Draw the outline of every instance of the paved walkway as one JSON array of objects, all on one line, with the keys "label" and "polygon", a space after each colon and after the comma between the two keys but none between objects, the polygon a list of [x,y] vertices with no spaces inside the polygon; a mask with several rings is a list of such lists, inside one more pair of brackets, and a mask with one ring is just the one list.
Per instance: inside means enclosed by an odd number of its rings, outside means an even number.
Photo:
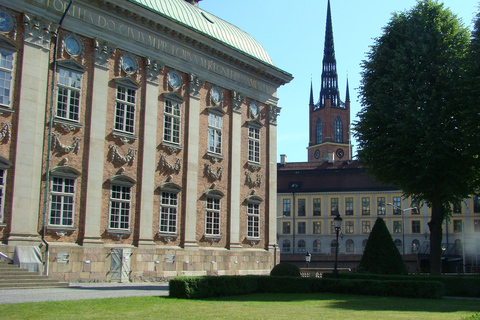
[{"label": "paved walkway", "polygon": [[52,288],[30,289],[6,289],[0,290],[0,304],[7,303],[39,302],[48,301],[76,300],[89,299],[112,298],[135,296],[167,296],[169,293],[167,283],[78,283],[71,283],[69,287],[65,288]]}]

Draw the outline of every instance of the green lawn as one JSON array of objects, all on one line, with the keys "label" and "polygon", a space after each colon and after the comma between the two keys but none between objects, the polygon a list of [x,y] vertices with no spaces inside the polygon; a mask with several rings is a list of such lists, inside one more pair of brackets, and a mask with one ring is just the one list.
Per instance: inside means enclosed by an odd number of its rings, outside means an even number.
[{"label": "green lawn", "polygon": [[480,300],[455,300],[451,299],[435,300],[395,298],[386,298],[365,296],[330,294],[254,294],[250,295],[229,297],[204,300],[192,300],[176,299],[165,297],[134,297],[124,298],[16,304],[0,304],[0,319],[128,319],[132,320],[149,319],[333,319],[337,320],[348,319],[420,319],[424,320],[459,319],[469,316],[480,310]]}]

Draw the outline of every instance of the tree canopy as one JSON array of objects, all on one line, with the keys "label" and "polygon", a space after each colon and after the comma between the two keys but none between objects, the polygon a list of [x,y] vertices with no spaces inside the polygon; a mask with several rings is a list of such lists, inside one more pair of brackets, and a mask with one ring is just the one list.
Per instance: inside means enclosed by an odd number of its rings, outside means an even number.
[{"label": "tree canopy", "polygon": [[375,42],[362,65],[362,79],[360,90],[362,108],[358,115],[359,120],[354,123],[354,134],[359,144],[358,159],[378,181],[395,185],[403,191],[405,196],[410,196],[432,207],[432,218],[429,224],[431,235],[431,265],[435,274],[440,272],[442,225],[451,203],[456,203],[470,196],[479,186],[480,177],[479,152],[480,131],[478,130],[480,121],[480,105],[468,100],[470,95],[467,75],[470,37],[469,31],[452,12],[436,0],[421,0],[409,11],[394,14],[383,33]]}]

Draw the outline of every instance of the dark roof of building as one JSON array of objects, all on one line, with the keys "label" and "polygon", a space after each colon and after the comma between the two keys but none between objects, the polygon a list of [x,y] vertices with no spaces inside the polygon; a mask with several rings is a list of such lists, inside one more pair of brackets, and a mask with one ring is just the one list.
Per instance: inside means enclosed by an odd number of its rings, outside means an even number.
[{"label": "dark roof of building", "polygon": [[386,191],[392,191],[399,190],[397,187],[376,182],[374,178],[366,173],[366,169],[361,167],[358,161],[352,160],[346,161],[336,161],[332,163],[325,161],[317,163],[301,162],[281,164],[277,164],[277,193],[306,192],[353,192]]}]

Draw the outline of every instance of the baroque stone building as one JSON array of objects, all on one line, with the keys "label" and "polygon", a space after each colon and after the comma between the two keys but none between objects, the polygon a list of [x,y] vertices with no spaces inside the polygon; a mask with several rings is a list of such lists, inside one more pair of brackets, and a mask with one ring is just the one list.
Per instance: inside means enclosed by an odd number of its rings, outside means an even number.
[{"label": "baroque stone building", "polygon": [[22,254],[17,248],[40,248],[45,271],[52,277],[74,281],[119,281],[163,278],[181,275],[230,274],[267,274],[278,261],[276,242],[276,120],[280,110],[276,93],[278,87],[291,81],[291,75],[275,66],[265,50],[248,34],[198,7],[195,1],[173,0],[76,0],[26,0],[8,1],[0,0],[0,138],[0,175],[1,179],[0,250],[10,256]]}]

